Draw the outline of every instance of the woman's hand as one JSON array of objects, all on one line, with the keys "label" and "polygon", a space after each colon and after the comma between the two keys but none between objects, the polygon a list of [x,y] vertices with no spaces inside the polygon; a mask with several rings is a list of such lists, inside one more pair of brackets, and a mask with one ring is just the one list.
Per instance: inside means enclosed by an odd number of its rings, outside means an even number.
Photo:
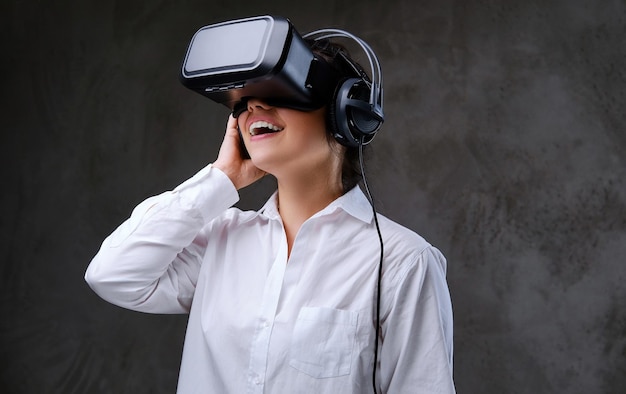
[{"label": "woman's hand", "polygon": [[218,157],[213,164],[213,166],[223,171],[230,179],[238,190],[248,186],[264,176],[266,173],[256,167],[250,159],[244,159],[240,141],[240,137],[237,125],[237,120],[230,114],[228,121],[225,136],[219,151]]}]

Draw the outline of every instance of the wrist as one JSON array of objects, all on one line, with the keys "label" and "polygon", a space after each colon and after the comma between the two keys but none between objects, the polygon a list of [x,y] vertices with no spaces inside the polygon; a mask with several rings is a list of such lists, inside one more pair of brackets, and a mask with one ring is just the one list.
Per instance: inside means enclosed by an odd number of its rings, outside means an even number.
[{"label": "wrist", "polygon": [[218,160],[217,161],[213,163],[212,168],[213,167],[219,170],[225,175],[226,175],[233,184],[238,191],[239,187],[236,182],[236,171],[233,170],[231,166],[226,165]]}]

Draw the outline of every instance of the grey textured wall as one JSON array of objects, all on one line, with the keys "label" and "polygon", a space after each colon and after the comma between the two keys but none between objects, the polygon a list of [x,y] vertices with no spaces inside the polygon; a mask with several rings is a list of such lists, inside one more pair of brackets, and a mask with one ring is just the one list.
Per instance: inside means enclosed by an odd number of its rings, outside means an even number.
[{"label": "grey textured wall", "polygon": [[[455,315],[455,376],[459,393],[626,393],[626,241],[626,4],[623,0],[469,1],[440,0],[334,1],[203,1],[7,1],[0,4],[2,24],[2,192],[0,293],[1,393],[169,393],[174,392],[186,320],[184,316],[152,316],[121,310],[98,299],[82,281],[84,270],[104,237],[145,197],[174,187],[216,156],[227,112],[180,86],[176,75],[190,36],[201,25],[226,19],[272,12],[290,17],[301,32],[335,25],[365,38],[375,49],[384,67],[387,121],[372,146],[368,173],[382,212],[425,236],[447,255]],[[258,207],[274,185],[267,181],[245,191],[241,207]]]}]

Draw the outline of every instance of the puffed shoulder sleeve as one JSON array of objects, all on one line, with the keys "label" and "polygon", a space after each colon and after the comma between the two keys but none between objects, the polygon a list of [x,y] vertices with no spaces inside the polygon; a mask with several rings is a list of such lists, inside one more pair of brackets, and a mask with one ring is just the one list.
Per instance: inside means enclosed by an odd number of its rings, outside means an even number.
[{"label": "puffed shoulder sleeve", "polygon": [[203,232],[205,225],[237,202],[239,197],[236,189],[228,177],[218,169],[209,165],[175,189],[147,199],[136,207],[129,218],[104,240],[100,248],[86,270],[85,279],[91,288],[103,299],[121,307],[151,313],[187,313],[190,307],[208,235]]}]

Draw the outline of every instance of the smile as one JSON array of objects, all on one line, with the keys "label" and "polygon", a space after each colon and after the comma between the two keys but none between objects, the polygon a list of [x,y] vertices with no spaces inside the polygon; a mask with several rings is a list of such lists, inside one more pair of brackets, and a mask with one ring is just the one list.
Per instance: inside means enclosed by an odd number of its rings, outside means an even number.
[{"label": "smile", "polygon": [[266,121],[254,121],[249,127],[249,132],[251,136],[254,136],[263,134],[279,132],[283,130],[283,128],[272,124]]}]

